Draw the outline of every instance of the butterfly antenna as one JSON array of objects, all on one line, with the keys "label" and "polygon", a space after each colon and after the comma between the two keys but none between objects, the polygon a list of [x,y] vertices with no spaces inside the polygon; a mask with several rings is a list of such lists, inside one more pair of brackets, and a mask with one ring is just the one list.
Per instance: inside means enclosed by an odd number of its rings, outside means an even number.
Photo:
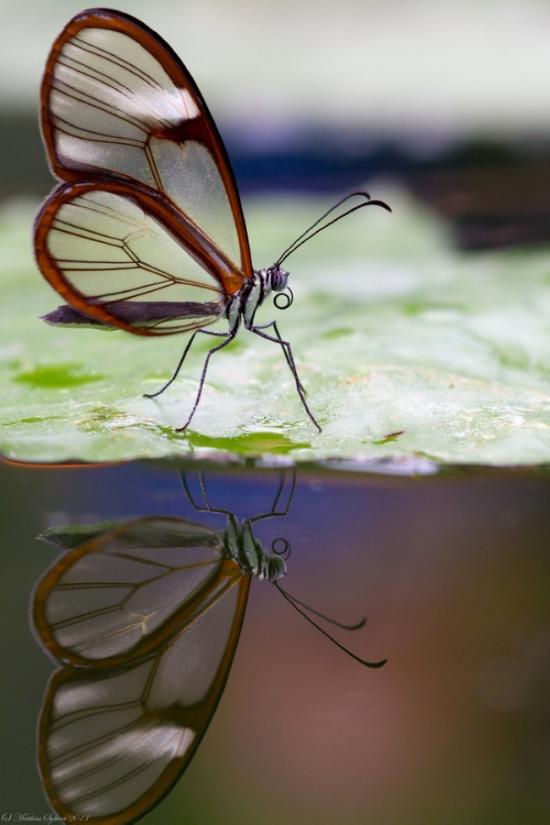
[{"label": "butterfly antenna", "polygon": [[366,617],[362,617],[358,622],[352,624],[348,624],[340,622],[315,609],[292,595],[286,590],[284,590],[279,584],[279,590],[290,600],[295,604],[299,605],[310,613],[317,616],[332,625],[342,629],[352,631],[360,629],[365,626],[367,620]]},{"label": "butterfly antenna", "polygon": [[366,199],[366,201],[370,201],[370,195],[365,191],[361,191],[349,194],[338,201],[332,206],[292,242],[281,254],[275,264],[276,266],[280,264],[284,258],[291,254],[294,246],[300,241],[323,220],[342,204],[354,197],[362,197]]},{"label": "butterfly antenna", "polygon": [[[339,623],[329,618],[307,606],[290,596],[275,580],[273,584],[281,594],[302,617],[337,647],[353,659],[364,666],[371,668],[380,668],[386,664],[387,659],[380,660],[374,662],[361,658],[337,640],[309,616],[304,610],[307,610],[335,625],[347,629],[357,629],[364,626],[366,620],[362,619],[360,623],[356,626],[347,626]],[[302,609],[302,605],[306,608]]]},{"label": "butterfly antenna", "polygon": [[[393,210],[384,202],[370,199],[370,195],[366,192],[355,192],[346,196],[338,201],[312,224],[283,251],[273,266],[279,266],[292,254],[300,247],[316,235],[338,221],[361,208],[370,205],[380,206],[390,212]],[[319,226],[327,217],[344,203],[354,197],[360,197],[364,198],[363,202],[352,207],[323,225]]]}]

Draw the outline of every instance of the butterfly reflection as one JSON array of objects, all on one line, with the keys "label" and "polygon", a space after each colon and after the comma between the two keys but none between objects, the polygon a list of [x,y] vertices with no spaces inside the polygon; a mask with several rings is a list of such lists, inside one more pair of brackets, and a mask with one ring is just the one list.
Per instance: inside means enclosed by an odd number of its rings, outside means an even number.
[{"label": "butterfly reflection", "polygon": [[[201,503],[196,502],[187,479],[182,475],[184,489],[195,511],[223,514],[227,520],[224,532],[180,518],[156,517],[141,518],[113,526],[104,524],[48,530],[42,537],[67,551],[37,584],[33,601],[33,622],[41,643],[64,666],[52,675],[47,688],[39,722],[39,763],[42,780],[50,804],[63,817],[87,817],[95,822],[124,823],[138,819],[162,799],[188,765],[205,732],[221,696],[237,646],[252,577],[272,582],[299,613],[332,638],[311,616],[339,625],[284,591],[276,581],[284,575],[290,546],[286,539],[275,539],[268,553],[254,534],[254,525],[262,520],[285,517],[291,507],[296,481],[282,475],[270,511],[242,520],[227,510],[211,507],[204,481],[200,475]],[[339,627],[359,628],[365,622]],[[363,663],[376,668],[385,662]]]}]

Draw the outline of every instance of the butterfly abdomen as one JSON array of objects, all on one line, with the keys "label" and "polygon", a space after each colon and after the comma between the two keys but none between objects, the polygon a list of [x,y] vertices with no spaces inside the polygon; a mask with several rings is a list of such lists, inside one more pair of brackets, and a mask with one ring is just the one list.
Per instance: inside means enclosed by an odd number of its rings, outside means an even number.
[{"label": "butterfly abdomen", "polygon": [[[116,315],[127,323],[138,325],[145,325],[168,320],[189,319],[221,315],[225,306],[219,302],[196,302],[192,301],[184,302],[154,301],[119,301],[116,305]],[[49,324],[57,326],[89,326],[110,327],[101,322],[70,306],[65,303],[41,318]]]}]

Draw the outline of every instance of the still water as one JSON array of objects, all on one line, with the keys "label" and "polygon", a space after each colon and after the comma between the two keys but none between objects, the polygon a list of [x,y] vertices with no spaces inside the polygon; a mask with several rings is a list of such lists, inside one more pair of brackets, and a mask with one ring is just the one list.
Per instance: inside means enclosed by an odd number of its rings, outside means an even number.
[{"label": "still water", "polygon": [[[185,470],[174,464],[137,463],[114,466],[39,469],[1,464],[3,578],[3,764],[1,774],[0,813],[13,821],[45,821],[51,802],[90,821],[125,822],[145,811],[144,822],[207,825],[298,823],[302,825],[456,825],[550,822],[550,605],[548,597],[550,566],[549,479],[540,473],[467,471],[416,479],[271,470]],[[384,666],[365,667],[326,637],[326,632],[358,658]],[[367,624],[352,631],[327,622],[319,613],[345,625]]]}]

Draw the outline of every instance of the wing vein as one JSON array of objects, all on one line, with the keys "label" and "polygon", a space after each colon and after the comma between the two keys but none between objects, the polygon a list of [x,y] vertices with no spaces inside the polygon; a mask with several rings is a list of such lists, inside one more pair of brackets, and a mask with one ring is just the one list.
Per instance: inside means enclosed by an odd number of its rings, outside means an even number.
[{"label": "wing vein", "polygon": [[71,42],[77,44],[77,47],[92,54],[97,57],[100,57],[106,61],[126,70],[148,84],[152,88],[159,90],[163,88],[155,79],[144,70],[128,61],[123,58],[117,56],[105,49],[89,42],[75,35]]}]

